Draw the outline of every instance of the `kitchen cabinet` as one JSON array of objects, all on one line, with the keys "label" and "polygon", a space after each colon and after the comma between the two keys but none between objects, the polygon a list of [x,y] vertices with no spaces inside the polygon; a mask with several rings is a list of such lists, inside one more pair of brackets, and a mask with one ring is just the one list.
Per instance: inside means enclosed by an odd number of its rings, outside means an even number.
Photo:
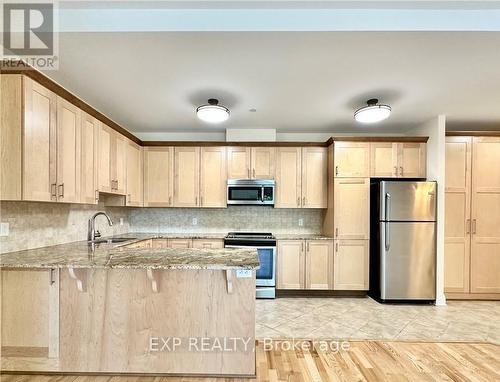
[{"label": "kitchen cabinet", "polygon": [[377,142],[370,144],[371,161],[370,162],[370,177],[393,178],[426,178],[426,143],[410,142],[399,143],[393,142]]},{"label": "kitchen cabinet", "polygon": [[227,207],[227,179],[226,156],[226,147],[201,147],[200,178],[200,184],[199,207]]},{"label": "kitchen cabinet", "polygon": [[157,239],[152,239],[152,243],[151,247],[154,248],[169,248],[169,239],[159,238]]},{"label": "kitchen cabinet", "polygon": [[399,158],[398,162],[399,166],[399,177],[406,178],[426,178],[426,143],[405,142],[407,143],[398,143],[398,150]]},{"label": "kitchen cabinet", "polygon": [[200,147],[175,147],[174,152],[174,207],[195,207],[199,206],[199,180],[200,158]]},{"label": "kitchen cabinet", "polygon": [[173,207],[174,177],[174,147],[144,147],[144,207]]},{"label": "kitchen cabinet", "polygon": [[192,242],[192,248],[196,248],[201,249],[206,248],[213,249],[217,249],[224,248],[224,241],[221,239],[193,239]]},{"label": "kitchen cabinet", "polygon": [[445,195],[446,199],[445,218],[445,291],[448,298],[485,298],[500,299],[500,137],[446,137],[446,182]]},{"label": "kitchen cabinet", "polygon": [[370,177],[370,144],[367,142],[345,142],[341,141],[334,143],[334,177],[345,177],[349,178],[360,177]]},{"label": "kitchen cabinet", "polygon": [[369,290],[369,240],[335,240],[334,259],[334,263],[333,267],[334,271],[334,290]]},{"label": "kitchen cabinet", "polygon": [[306,147],[302,148],[294,147],[281,147],[277,149],[276,164],[276,175],[275,208],[327,208],[327,148],[321,147]]},{"label": "kitchen cabinet", "polygon": [[274,179],[275,173],[275,155],[276,149],[273,147],[238,147],[228,147],[227,155],[228,175],[228,179]]},{"label": "kitchen cabinet", "polygon": [[56,115],[57,109],[57,96],[53,93],[33,80],[24,77],[24,116],[22,170],[23,200],[36,201],[57,201],[56,155],[57,147],[56,141],[57,137]]},{"label": "kitchen cabinet", "polygon": [[156,240],[157,239],[144,239],[146,240],[142,240],[129,244],[125,245],[124,247],[128,249],[135,248],[160,248],[154,245]]},{"label": "kitchen cabinet", "polygon": [[305,265],[304,240],[278,240],[277,257],[277,289],[304,289],[305,285]]},{"label": "kitchen cabinet", "polygon": [[471,260],[470,269],[471,275],[470,280],[472,293],[500,293],[500,137],[473,137],[472,181],[471,228]]},{"label": "kitchen cabinet", "polygon": [[98,197],[97,174],[97,138],[99,131],[100,123],[98,120],[84,112],[81,112],[81,167],[80,190],[80,202],[87,204],[97,204],[99,196]]},{"label": "kitchen cabinet", "polygon": [[111,193],[123,195],[126,193],[126,163],[127,139],[123,136],[104,124],[101,124],[98,136],[98,183],[100,192]]},{"label": "kitchen cabinet", "polygon": [[369,233],[370,219],[370,182],[369,178],[334,178],[334,235],[335,239],[355,239],[368,240],[370,235]]},{"label": "kitchen cabinet", "polygon": [[277,252],[277,289],[308,289],[313,290],[332,289],[333,285],[333,241],[329,240],[279,240]]},{"label": "kitchen cabinet", "polygon": [[28,357],[47,358],[58,358],[59,354],[59,269],[11,269],[3,268],[1,272],[1,294],[2,308],[1,315],[2,319],[1,332],[3,357],[15,356],[21,354]]},{"label": "kitchen cabinet", "polygon": [[77,107],[58,96],[57,101],[57,161],[56,166],[57,202],[76,203],[80,201],[81,163],[81,112]]},{"label": "kitchen cabinet", "polygon": [[143,206],[143,157],[142,148],[138,145],[131,141],[128,141],[126,159],[126,183],[127,187],[126,204],[128,206]]},{"label": "kitchen cabinet", "polygon": [[192,246],[192,239],[169,239],[168,242],[169,248],[191,248]]}]

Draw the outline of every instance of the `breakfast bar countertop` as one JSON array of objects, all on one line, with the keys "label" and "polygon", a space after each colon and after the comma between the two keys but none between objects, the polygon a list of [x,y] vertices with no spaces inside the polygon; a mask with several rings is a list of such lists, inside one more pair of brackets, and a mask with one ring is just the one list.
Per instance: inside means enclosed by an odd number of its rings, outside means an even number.
[{"label": "breakfast bar countertop", "polygon": [[[144,240],[165,237],[160,234],[130,234],[120,235],[120,239],[130,237],[130,240],[118,243],[109,243],[89,244],[85,241],[81,241],[39,248],[0,254],[0,266],[4,268],[119,268],[142,269],[209,269],[213,270],[248,269],[254,270],[259,268],[257,249],[230,249],[226,248],[214,249],[172,248],[127,248],[128,245]],[[212,235],[198,235],[204,238]],[[175,235],[164,235],[171,237]]]}]

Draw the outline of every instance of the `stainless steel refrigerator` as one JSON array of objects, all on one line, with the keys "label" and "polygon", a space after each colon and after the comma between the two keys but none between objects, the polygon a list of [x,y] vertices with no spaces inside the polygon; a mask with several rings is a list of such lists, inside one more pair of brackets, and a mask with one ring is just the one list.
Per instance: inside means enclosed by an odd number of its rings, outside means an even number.
[{"label": "stainless steel refrigerator", "polygon": [[380,301],[401,301],[405,300],[424,301],[435,301],[436,255],[436,182],[418,181],[401,181],[383,180],[371,182],[371,223],[370,264],[370,295]]}]

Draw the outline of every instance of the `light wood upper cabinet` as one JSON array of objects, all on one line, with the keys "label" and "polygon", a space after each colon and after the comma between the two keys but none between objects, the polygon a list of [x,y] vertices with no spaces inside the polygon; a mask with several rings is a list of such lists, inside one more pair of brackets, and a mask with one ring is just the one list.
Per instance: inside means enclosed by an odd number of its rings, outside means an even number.
[{"label": "light wood upper cabinet", "polygon": [[81,138],[81,172],[80,195],[80,203],[95,204],[98,202],[97,171],[97,139],[99,132],[100,122],[86,113],[82,111]]},{"label": "light wood upper cabinet", "polygon": [[329,240],[307,240],[305,243],[305,288],[313,290],[327,290],[333,288],[333,241]]},{"label": "light wood upper cabinet", "polygon": [[304,289],[305,285],[305,244],[303,240],[278,240],[277,257],[277,289]]},{"label": "light wood upper cabinet", "polygon": [[473,141],[472,178],[472,206],[471,215],[472,221],[471,280],[471,293],[500,293],[500,137],[474,137]]},{"label": "light wood upper cabinet", "polygon": [[370,143],[370,154],[371,158],[370,163],[370,177],[381,177],[386,178],[397,177],[399,173],[398,154],[398,144],[390,142],[379,142],[375,143]]},{"label": "light wood upper cabinet", "polygon": [[369,240],[335,240],[334,259],[334,290],[369,290]]},{"label": "light wood upper cabinet", "polygon": [[200,154],[200,147],[175,147],[174,152],[174,207],[195,207],[199,206],[199,188]]},{"label": "light wood upper cabinet", "polygon": [[199,203],[200,207],[227,207],[227,179],[226,156],[226,147],[202,147],[201,150],[200,177],[200,198]]},{"label": "light wood upper cabinet", "polygon": [[99,191],[109,193],[124,195],[126,194],[126,165],[127,139],[123,136],[104,124],[101,124],[98,137],[98,179]]},{"label": "light wood upper cabinet", "polygon": [[80,201],[81,161],[81,112],[77,107],[58,96],[57,99],[57,194],[57,202],[76,203]]},{"label": "light wood upper cabinet", "polygon": [[408,143],[398,143],[398,151],[399,157],[398,161],[399,167],[399,177],[408,178],[426,178],[426,143]]},{"label": "light wood upper cabinet", "polygon": [[23,200],[38,201],[56,201],[57,176],[56,171],[57,132],[56,121],[57,98],[55,94],[25,76],[24,81],[24,121],[23,144]]},{"label": "light wood upper cabinet", "polygon": [[250,168],[251,164],[251,148],[247,147],[235,146],[237,147],[227,147],[227,159],[228,175],[228,179],[249,179],[251,176],[251,172]]},{"label": "light wood upper cabinet", "polygon": [[144,147],[144,207],[172,207],[173,203],[174,151],[174,147]]},{"label": "light wood upper cabinet", "polygon": [[345,177],[349,178],[360,177],[370,177],[370,144],[365,142],[334,142],[334,177]]},{"label": "light wood upper cabinet", "polygon": [[275,162],[276,148],[272,147],[251,147],[251,178],[256,179],[275,179]]},{"label": "light wood upper cabinet", "polygon": [[98,166],[97,170],[98,176],[98,190],[102,192],[106,192],[108,193],[112,191],[111,166],[111,163],[113,159],[112,152],[113,130],[105,125],[101,124],[98,133]]},{"label": "light wood upper cabinet", "polygon": [[143,157],[142,148],[130,140],[128,143],[126,157],[126,169],[127,173],[126,180],[127,189],[126,202],[126,206],[143,206]]},{"label": "light wood upper cabinet", "polygon": [[445,292],[469,293],[470,265],[470,233],[471,225],[470,214],[471,192],[471,163],[472,141],[471,137],[447,137],[446,142],[446,167],[445,190],[445,249],[444,282]]},{"label": "light wood upper cabinet", "polygon": [[1,313],[2,319],[1,331],[2,345],[2,356],[13,356],[21,354],[27,356],[43,358],[57,358],[59,354],[59,269],[2,269],[1,274],[1,292],[2,309]]},{"label": "light wood upper cabinet", "polygon": [[334,237],[337,239],[358,239],[369,240],[370,194],[370,182],[368,178],[336,178],[334,182]]},{"label": "light wood upper cabinet", "polygon": [[300,208],[302,201],[302,159],[301,148],[297,147],[280,147],[277,149],[276,164],[276,176],[275,199],[275,208]]},{"label": "light wood upper cabinet", "polygon": [[112,146],[114,149],[114,155],[111,168],[112,180],[114,179],[114,192],[122,195],[126,194],[127,158],[128,139],[116,132],[112,135],[114,135],[114,146]]},{"label": "light wood upper cabinet", "polygon": [[304,147],[302,150],[302,179],[301,183],[302,187],[302,208],[327,208],[327,147]]}]

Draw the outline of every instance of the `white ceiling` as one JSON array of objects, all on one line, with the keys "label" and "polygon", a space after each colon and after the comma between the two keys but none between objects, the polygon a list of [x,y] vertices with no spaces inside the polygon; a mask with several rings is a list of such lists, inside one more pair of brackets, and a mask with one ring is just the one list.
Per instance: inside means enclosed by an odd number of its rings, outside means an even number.
[{"label": "white ceiling", "polygon": [[[132,132],[206,131],[220,131],[226,128],[275,128],[280,132],[334,132],[355,133],[368,132],[387,133],[402,132],[439,114],[446,114],[451,127],[484,128],[500,127],[500,33],[430,32],[212,32],[161,32],[157,33],[64,33],[60,35],[59,70],[45,73]],[[352,112],[374,96],[393,107],[391,118],[375,126],[364,126],[353,122]],[[217,98],[231,110],[231,119],[217,126],[204,124],[195,118],[195,108],[211,97]]]}]

